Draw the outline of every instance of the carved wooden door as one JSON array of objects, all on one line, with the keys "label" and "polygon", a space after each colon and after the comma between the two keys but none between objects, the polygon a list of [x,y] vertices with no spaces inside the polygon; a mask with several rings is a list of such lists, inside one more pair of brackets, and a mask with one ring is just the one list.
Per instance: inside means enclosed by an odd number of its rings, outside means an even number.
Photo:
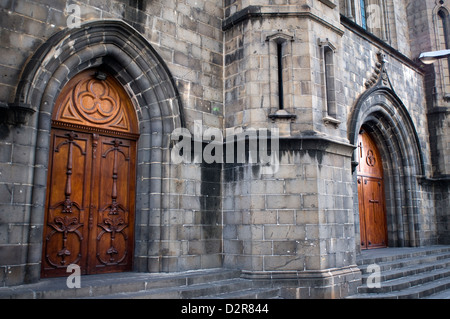
[{"label": "carved wooden door", "polygon": [[384,197],[383,176],[383,170],[381,158],[378,148],[368,133],[363,130],[359,133],[358,144],[358,153],[359,157],[358,174],[357,180],[358,184],[359,212],[360,216],[361,249],[367,249],[387,247],[387,234],[386,213]]},{"label": "carved wooden door", "polygon": [[90,70],[77,75],[65,86],[57,100],[53,116],[51,138],[44,232],[42,264],[42,277],[67,276],[66,269],[69,264],[79,264],[82,274],[126,271],[131,270],[132,262],[134,235],[135,183],[135,164],[137,132],[137,123],[133,109],[128,97],[121,86],[111,77],[94,70]]}]

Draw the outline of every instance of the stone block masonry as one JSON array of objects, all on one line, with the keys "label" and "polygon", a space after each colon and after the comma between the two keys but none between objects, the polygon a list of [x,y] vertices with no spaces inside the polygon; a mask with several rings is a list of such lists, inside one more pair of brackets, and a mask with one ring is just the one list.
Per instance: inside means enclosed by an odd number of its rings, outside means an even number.
[{"label": "stone block masonry", "polygon": [[[169,69],[183,106],[184,126],[191,127],[194,120],[203,120],[209,126],[222,128],[222,56],[223,52],[221,24],[222,8],[213,1],[163,1],[151,3],[144,1],[123,2],[83,1],[73,3],[66,1],[5,1],[0,9],[1,44],[0,51],[5,58],[1,61],[0,100],[4,106],[15,101],[21,73],[28,60],[42,45],[49,46],[47,40],[56,33],[94,21],[123,21],[145,38]],[[141,121],[141,133],[138,160],[138,170],[140,174],[136,200],[142,219],[137,223],[135,269],[154,271],[174,271],[199,268],[219,267],[221,263],[220,224],[220,185],[209,187],[216,182],[207,176],[220,176],[209,172],[214,168],[184,167],[172,175],[167,162],[163,163],[169,140],[162,134],[163,126],[170,131],[169,107],[161,109],[165,121],[157,121],[159,100],[168,100],[164,95],[170,88],[161,89],[154,81],[161,81],[163,77],[155,77],[145,81],[147,74],[160,72],[163,68],[155,63],[155,68],[148,68],[145,74],[141,74],[138,66],[146,63],[141,51],[130,55],[123,53],[118,64],[124,68],[116,71],[126,90],[131,94]],[[0,184],[3,191],[0,202],[2,234],[0,238],[1,280],[3,286],[39,279],[40,242],[41,244],[39,218],[45,202],[46,177],[48,158],[48,134],[52,105],[44,112],[38,104],[32,106],[39,110],[29,124],[15,128],[1,124],[0,155]],[[87,51],[71,57],[70,53],[96,41],[90,39],[76,43],[72,49],[55,51],[58,59],[54,65],[62,65],[60,77],[52,82],[53,88],[64,82],[66,76],[72,76],[81,60],[107,52],[106,48]],[[41,85],[50,79],[48,72],[34,85]],[[105,30],[105,42],[116,42]],[[35,221],[30,222],[32,210],[37,211]],[[169,195],[161,201],[162,189]],[[208,187],[202,186],[203,176]],[[32,103],[37,103],[38,93]],[[150,119],[145,119],[149,109]],[[214,229],[218,223],[219,231]],[[127,73],[132,73],[132,80]]]},{"label": "stone block masonry", "polygon": [[[65,84],[78,73],[90,68],[104,69],[124,87],[135,109],[139,128],[136,163],[136,203],[133,270],[141,272],[174,272],[213,268],[238,269],[244,277],[282,288],[282,296],[289,298],[340,298],[352,293],[361,282],[361,274],[355,265],[360,249],[359,201],[355,168],[357,164],[357,137],[362,126],[370,131],[382,157],[384,172],[388,246],[413,246],[449,243],[448,192],[448,105],[440,63],[423,69],[416,58],[423,51],[438,50],[435,24],[437,11],[450,8],[448,1],[383,1],[385,29],[379,30],[363,28],[360,0],[308,0],[170,0],[166,1],[66,0],[0,0],[0,190],[0,287],[40,281],[44,220],[49,168],[50,135],[55,101]],[[253,130],[278,130],[279,152],[269,162],[251,162],[247,134]],[[193,141],[212,156],[202,160],[194,146],[189,150],[191,161],[172,161],[173,150],[177,151],[172,134],[178,128],[194,136],[198,130],[196,123],[202,124],[200,139]],[[241,155],[244,161],[227,161],[227,145],[239,149],[234,136],[243,137],[246,147]],[[12,119],[16,105],[28,105],[35,112],[22,126]],[[224,152],[220,162],[212,150],[216,141]],[[203,132],[221,132],[226,139],[218,141]]]},{"label": "stone block masonry", "polygon": [[[354,239],[354,225],[352,207],[352,189],[350,163],[353,147],[344,144],[338,145],[318,138],[308,140],[280,139],[279,168],[272,174],[263,174],[259,164],[226,164],[223,173],[223,218],[224,266],[241,268],[245,278],[274,281],[290,279],[294,280],[296,287],[302,287],[307,290],[313,285],[322,286],[322,273],[323,269],[341,269],[355,281],[352,287],[357,283],[358,277],[351,268],[355,266]],[[300,290],[288,290],[287,294],[298,294]],[[317,278],[311,282],[309,276]]]}]

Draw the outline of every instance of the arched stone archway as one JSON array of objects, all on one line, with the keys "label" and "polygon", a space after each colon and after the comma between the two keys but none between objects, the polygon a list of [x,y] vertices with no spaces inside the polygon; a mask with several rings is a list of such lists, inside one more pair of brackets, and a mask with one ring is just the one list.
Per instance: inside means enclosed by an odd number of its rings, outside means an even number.
[{"label": "arched stone archway", "polygon": [[88,22],[75,29],[66,29],[55,34],[35,52],[25,67],[18,86],[14,105],[27,105],[36,111],[28,124],[34,131],[33,142],[35,148],[32,202],[30,209],[30,230],[25,281],[30,282],[39,280],[40,256],[37,252],[41,250],[49,150],[50,144],[51,116],[57,97],[67,82],[76,75],[89,68],[103,69],[110,74],[122,85],[132,101],[138,120],[140,138],[137,146],[136,213],[134,269],[138,271],[149,271],[148,253],[150,242],[155,243],[155,235],[149,231],[150,216],[162,221],[160,215],[167,202],[163,200],[163,190],[170,174],[168,166],[170,155],[169,144],[171,132],[176,128],[184,126],[181,101],[173,79],[165,63],[142,35],[128,24],[120,20],[102,20]]},{"label": "arched stone archway", "polygon": [[[360,97],[351,112],[348,127],[349,127],[348,136],[351,143],[357,145],[358,135],[363,125],[373,138],[382,156],[385,185],[385,195],[388,235],[388,246],[392,247],[415,246],[421,246],[419,203],[420,199],[419,178],[425,175],[425,167],[421,144],[412,119],[405,106],[393,90],[384,67],[384,61],[380,62],[380,78],[374,83],[367,83],[368,89]],[[354,211],[357,224],[359,219],[357,192],[355,191]],[[359,224],[356,229],[356,241],[357,249],[360,249],[360,243]],[[356,149],[353,162],[356,166]],[[356,173],[354,173],[355,186],[356,190]]]}]

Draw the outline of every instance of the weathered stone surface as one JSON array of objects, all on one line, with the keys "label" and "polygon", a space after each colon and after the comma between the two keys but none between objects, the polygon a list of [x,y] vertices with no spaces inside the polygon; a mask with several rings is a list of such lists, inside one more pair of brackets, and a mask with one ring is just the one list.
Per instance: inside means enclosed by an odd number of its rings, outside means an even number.
[{"label": "weathered stone surface", "polygon": [[[448,9],[448,3],[438,4],[434,0],[420,1],[369,1],[380,9],[381,19],[377,20],[377,10],[368,12],[365,29],[359,1],[225,0],[222,5],[213,0],[128,1],[53,1],[17,0],[0,2],[0,108],[0,286],[39,280],[50,144],[51,118],[55,100],[67,81],[85,68],[104,67],[123,85],[136,109],[140,131],[137,160],[135,247],[134,270],[144,272],[169,272],[222,267],[237,269],[249,278],[295,279],[293,285],[281,291],[284,297],[344,297],[355,289],[360,278],[355,265],[360,243],[358,196],[355,168],[356,138],[362,125],[371,130],[383,156],[389,246],[413,246],[450,243],[449,199],[450,154],[448,80],[441,62],[423,68],[417,58],[421,52],[444,49],[439,28],[434,27],[441,7]],[[250,162],[251,130],[279,129],[279,151],[275,163]],[[189,163],[173,164],[171,151],[176,143],[171,135],[175,128],[186,128],[193,138]],[[216,130],[226,136],[222,163],[209,163],[202,156],[204,150],[211,150],[212,136],[204,137],[205,130]],[[12,103],[28,103],[36,111],[26,124],[14,125]],[[242,156],[226,157],[227,145],[247,147]]]}]

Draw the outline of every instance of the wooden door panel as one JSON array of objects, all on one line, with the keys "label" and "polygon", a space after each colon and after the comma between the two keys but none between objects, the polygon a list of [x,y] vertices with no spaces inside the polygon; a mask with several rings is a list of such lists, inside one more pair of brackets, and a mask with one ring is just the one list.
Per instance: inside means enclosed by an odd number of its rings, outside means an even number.
[{"label": "wooden door panel", "polygon": [[[361,248],[366,249],[367,249],[366,230],[366,225],[365,214],[360,212],[360,230],[361,244]],[[363,187],[364,179],[363,177],[359,177],[357,178],[358,188],[358,199],[360,210],[364,211],[364,194]]]},{"label": "wooden door panel", "polygon": [[375,143],[367,132],[362,131],[359,135],[358,140],[358,148],[357,150],[359,159],[358,172],[358,192],[360,220],[361,248],[365,249],[387,247],[387,235],[386,212],[384,200],[383,179],[383,168],[380,153]]},{"label": "wooden door panel", "polygon": [[85,222],[88,201],[86,197],[90,190],[89,176],[85,173],[90,170],[91,164],[88,154],[90,150],[89,145],[89,135],[59,130],[54,130],[52,134],[52,150],[50,160],[50,169],[48,187],[45,224],[45,233],[43,246],[43,270],[53,270],[56,275],[65,275],[65,269],[70,263],[81,264],[83,259],[83,251],[86,251],[88,228]]},{"label": "wooden door panel", "polygon": [[98,70],[92,69],[82,72],[71,79],[58,96],[52,118],[51,149],[50,149],[43,250],[42,257],[42,277],[67,276],[66,269],[68,265],[74,263],[80,266],[82,274],[131,270],[134,235],[136,142],[138,138],[138,127],[135,111],[123,87],[112,77]]},{"label": "wooden door panel", "polygon": [[[386,247],[386,220],[384,211],[382,185],[381,180],[372,178],[364,178],[364,201],[366,233],[367,248],[371,248]],[[368,224],[371,227],[367,227]]]},{"label": "wooden door panel", "polygon": [[135,183],[135,163],[136,141],[61,130],[54,130],[52,136],[54,141],[49,176],[48,207],[42,272],[44,276],[64,276],[68,265],[74,263],[79,264],[83,274],[88,273],[110,272],[131,270],[133,244]]},{"label": "wooden door panel", "polygon": [[359,157],[358,174],[360,175],[367,176],[371,176],[379,178],[383,178],[383,170],[381,158],[379,151],[375,143],[365,131],[364,133],[359,135],[358,144],[358,153]]},{"label": "wooden door panel", "polygon": [[134,167],[134,162],[135,142],[122,139],[107,137],[102,137],[99,143],[100,151],[96,163],[96,175],[100,176],[96,191],[98,194],[98,210],[94,220],[96,226],[96,230],[93,234],[92,243],[96,245],[95,254],[95,263],[92,264],[91,272],[106,271],[111,268],[115,269],[119,268],[130,269],[133,243],[133,230],[134,220],[133,216],[134,206],[134,187],[129,187],[134,185],[135,174]]}]

